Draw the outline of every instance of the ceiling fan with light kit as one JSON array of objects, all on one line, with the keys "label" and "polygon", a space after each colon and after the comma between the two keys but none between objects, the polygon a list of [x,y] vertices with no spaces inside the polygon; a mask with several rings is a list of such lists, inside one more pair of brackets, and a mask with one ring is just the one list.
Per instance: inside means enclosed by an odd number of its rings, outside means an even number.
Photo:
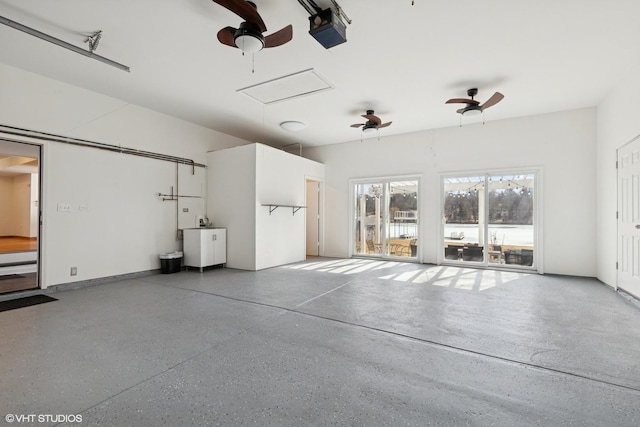
[{"label": "ceiling fan with light kit", "polygon": [[352,124],[351,127],[356,128],[361,128],[363,133],[370,133],[378,130],[389,126],[393,123],[390,121],[382,124],[382,120],[378,116],[374,115],[374,110],[367,110],[365,115],[360,116],[367,119],[366,123]]},{"label": "ceiling fan with light kit", "polygon": [[446,101],[447,104],[452,103],[457,103],[466,104],[466,107],[457,110],[456,112],[464,116],[472,116],[481,114],[486,109],[500,102],[505,96],[499,92],[495,92],[484,104],[480,105],[480,102],[474,99],[478,92],[478,88],[472,88],[467,90],[467,93],[470,99],[460,98],[453,98]]},{"label": "ceiling fan with light kit", "polygon": [[240,0],[212,0],[216,3],[234,13],[244,20],[237,28],[228,26],[220,30],[216,35],[221,44],[240,49],[244,53],[254,53],[266,48],[271,48],[283,45],[291,41],[293,36],[292,25],[289,25],[265,37],[263,33],[267,31],[266,25],[257,10],[256,4],[252,1]]}]

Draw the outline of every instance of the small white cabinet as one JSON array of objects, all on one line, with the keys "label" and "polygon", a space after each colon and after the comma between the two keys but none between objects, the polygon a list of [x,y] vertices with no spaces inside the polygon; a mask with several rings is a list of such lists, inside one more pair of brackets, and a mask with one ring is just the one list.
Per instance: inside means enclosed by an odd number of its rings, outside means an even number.
[{"label": "small white cabinet", "polygon": [[215,228],[211,229],[205,228],[183,229],[183,240],[184,266],[199,267],[201,272],[204,267],[226,263],[226,229],[222,228]]}]

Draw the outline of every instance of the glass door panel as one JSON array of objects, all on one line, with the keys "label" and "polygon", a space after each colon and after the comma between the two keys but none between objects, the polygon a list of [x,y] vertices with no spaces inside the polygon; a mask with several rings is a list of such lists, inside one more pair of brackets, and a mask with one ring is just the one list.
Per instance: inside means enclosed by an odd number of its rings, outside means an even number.
[{"label": "glass door panel", "polygon": [[418,180],[390,180],[383,180],[354,184],[354,220],[353,224],[354,240],[353,254],[360,255],[388,258],[397,258],[416,259],[418,254]]},{"label": "glass door panel", "polygon": [[471,262],[484,262],[484,221],[483,210],[484,176],[464,176],[466,177],[445,178],[444,183],[444,260]]},{"label": "glass door panel", "polygon": [[363,184],[356,184],[354,189],[355,213],[355,219],[354,230],[355,234],[354,243],[354,254],[365,255],[378,256],[382,254],[382,226],[383,220],[381,208],[381,200],[383,187],[383,183],[367,183]]},{"label": "glass door panel", "polygon": [[488,259],[490,264],[505,264],[525,266],[529,267],[533,265],[534,238],[534,174],[528,174],[516,175],[510,174],[488,176],[488,244]]},{"label": "glass door panel", "polygon": [[418,180],[410,180],[408,181],[393,181],[388,183],[388,187],[389,201],[387,211],[385,250],[385,255],[389,256],[415,258],[417,257],[418,219]]}]

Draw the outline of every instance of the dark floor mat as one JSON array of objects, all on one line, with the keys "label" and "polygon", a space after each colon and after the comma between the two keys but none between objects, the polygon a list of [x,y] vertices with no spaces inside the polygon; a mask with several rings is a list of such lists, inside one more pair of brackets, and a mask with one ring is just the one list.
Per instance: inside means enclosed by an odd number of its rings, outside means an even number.
[{"label": "dark floor mat", "polygon": [[46,295],[36,295],[32,296],[11,300],[0,302],[0,312],[11,310],[19,308],[26,307],[49,302],[53,301],[57,301],[57,299]]}]

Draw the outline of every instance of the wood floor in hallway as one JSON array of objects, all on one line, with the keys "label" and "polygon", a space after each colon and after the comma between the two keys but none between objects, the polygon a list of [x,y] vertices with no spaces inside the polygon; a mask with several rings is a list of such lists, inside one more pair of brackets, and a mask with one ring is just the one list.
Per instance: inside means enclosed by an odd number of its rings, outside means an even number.
[{"label": "wood floor in hallway", "polygon": [[37,238],[33,238],[19,237],[12,236],[6,237],[2,236],[0,239],[0,253],[10,252],[14,252],[33,251],[37,250],[38,245]]}]

